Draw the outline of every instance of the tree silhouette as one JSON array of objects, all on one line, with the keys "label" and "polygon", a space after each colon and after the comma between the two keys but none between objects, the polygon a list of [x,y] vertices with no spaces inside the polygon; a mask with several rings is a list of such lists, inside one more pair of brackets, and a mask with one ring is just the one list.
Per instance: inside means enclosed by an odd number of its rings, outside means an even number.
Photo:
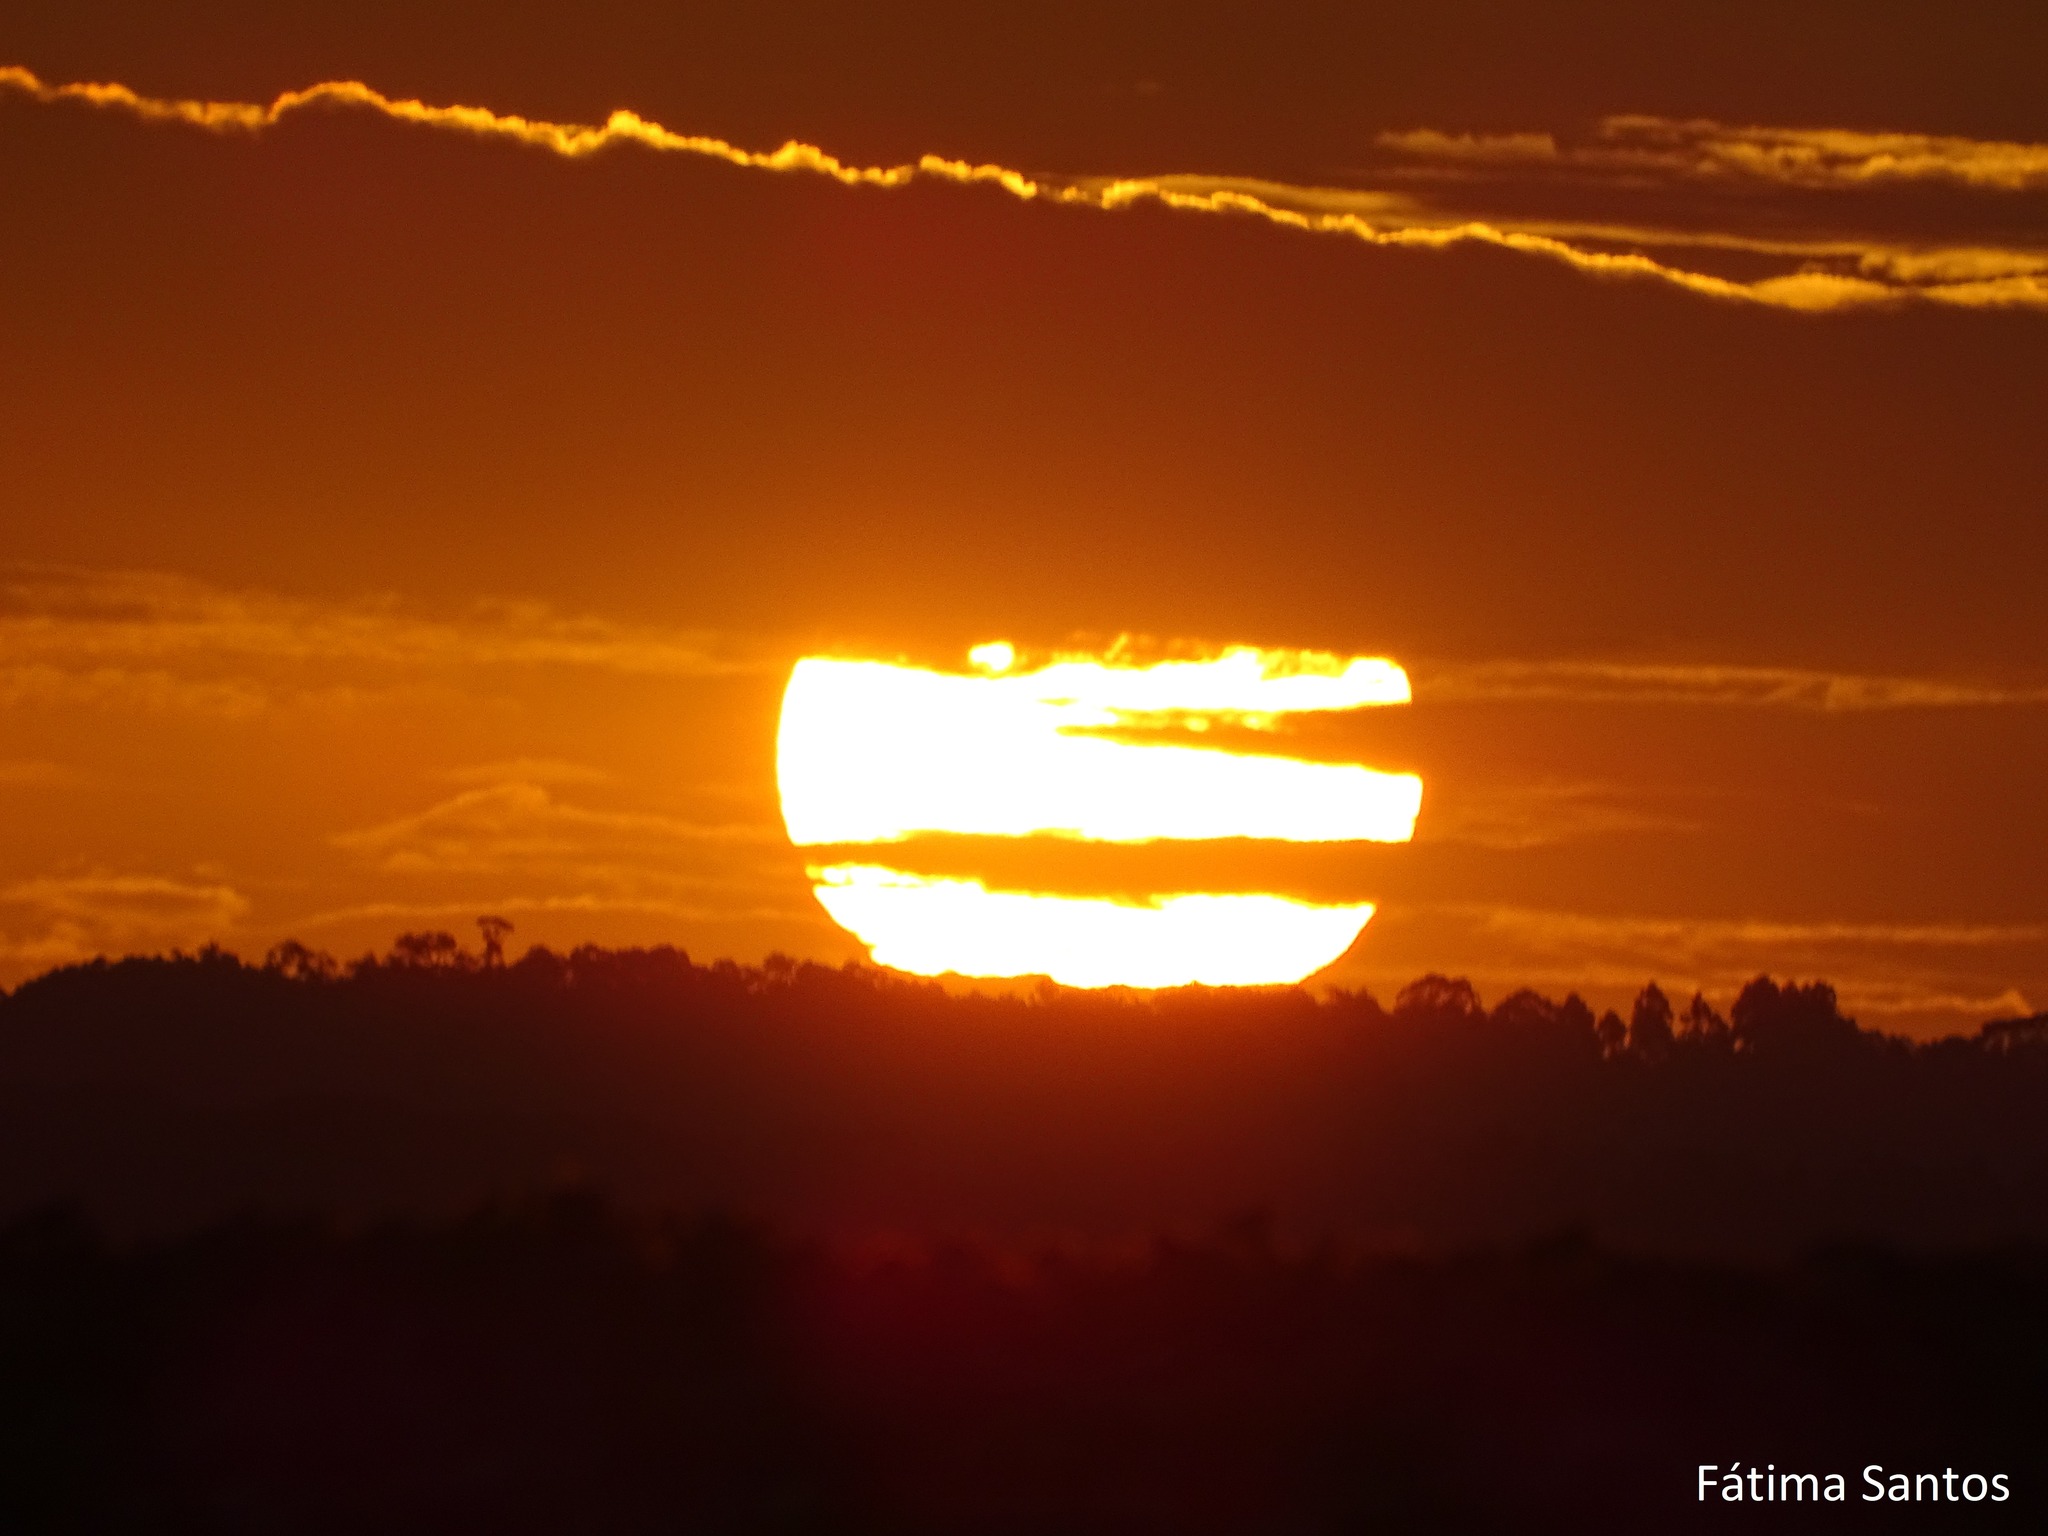
[{"label": "tree silhouette", "polygon": [[1470,1023],[1485,1017],[1485,1010],[1476,991],[1468,980],[1429,973],[1403,987],[1396,996],[1393,1015],[1399,1021],[1438,1024]]},{"label": "tree silhouette", "polygon": [[1522,988],[1502,1000],[1489,1015],[1489,1023],[1507,1040],[1566,1054],[1597,1053],[1602,1049],[1596,1021],[1590,1009],[1575,992],[1559,1004],[1529,988]]},{"label": "tree silhouette", "polygon": [[1781,986],[1767,976],[1758,976],[1744,987],[1731,1009],[1731,1039],[1736,1050],[1754,1054],[1809,1058],[1855,1050],[1860,1035],[1854,1020],[1841,1015],[1833,987],[1819,980],[1803,986],[1789,982]]},{"label": "tree silhouette", "polygon": [[481,934],[483,947],[481,963],[484,968],[489,969],[502,967],[504,963],[503,940],[514,931],[514,923],[500,916],[486,915],[475,919]]},{"label": "tree silhouette", "polygon": [[402,932],[393,942],[389,962],[395,967],[407,969],[462,969],[464,957],[457,940],[450,934],[443,931]]},{"label": "tree silhouette", "polygon": [[2048,1048],[2048,1011],[2027,1016],[1988,1021],[1982,1028],[1982,1036],[1986,1047],[1999,1051],[2040,1051]]},{"label": "tree silhouette", "polygon": [[264,969],[296,981],[332,980],[338,973],[339,965],[331,954],[314,950],[296,940],[286,940],[270,948],[265,958]]},{"label": "tree silhouette", "polygon": [[1691,1045],[1713,1047],[1726,1046],[1729,1036],[1729,1024],[1707,1001],[1702,992],[1696,991],[1681,1017],[1682,1039]]},{"label": "tree silhouette", "polygon": [[1633,1005],[1628,1033],[1629,1050],[1646,1060],[1659,1060],[1669,1053],[1674,1040],[1672,1006],[1663,991],[1652,981],[1645,986]]}]

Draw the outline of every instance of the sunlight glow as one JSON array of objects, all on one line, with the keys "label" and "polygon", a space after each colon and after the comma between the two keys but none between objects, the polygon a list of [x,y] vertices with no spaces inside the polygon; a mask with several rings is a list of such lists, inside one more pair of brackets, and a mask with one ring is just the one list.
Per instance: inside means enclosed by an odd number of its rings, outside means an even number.
[{"label": "sunlight glow", "polygon": [[[932,832],[1002,836],[1050,835],[1117,843],[1246,837],[1302,842],[1409,840],[1422,796],[1419,777],[1367,768],[1191,746],[1132,743],[1089,732],[1164,724],[1193,729],[1225,721],[1269,731],[1282,715],[1406,702],[1406,674],[1388,661],[1238,648],[1210,661],[1170,661],[1143,668],[1063,659],[1031,671],[988,668],[996,675],[961,675],[886,663],[808,658],[797,664],[785,693],[777,754],[782,806],[791,840],[799,845],[881,843]],[[971,654],[995,659],[1012,649],[997,641]]]},{"label": "sunlight glow", "polygon": [[[782,806],[791,841],[801,846],[901,844],[926,833],[1111,843],[1247,838],[1295,842],[1401,842],[1411,838],[1423,788],[1418,776],[1290,757],[1241,733],[1276,734],[1287,717],[1407,702],[1406,673],[1383,659],[1237,646],[1209,659],[1137,664],[1117,645],[1104,656],[1062,656],[1025,665],[1007,640],[973,646],[966,673],[893,663],[808,657],[795,666],[785,693],[777,753]],[[989,888],[982,880],[907,872],[890,861],[837,862],[809,868],[818,899],[835,920],[870,945],[877,962],[922,975],[1046,976],[1074,987],[1291,984],[1341,958],[1374,913],[1371,903],[1314,904],[1271,893],[1164,891],[1129,900]]]},{"label": "sunlight glow", "polygon": [[978,880],[925,877],[871,865],[844,864],[810,869],[818,898],[835,920],[870,945],[876,962],[915,974],[996,977],[1042,975],[1075,987],[1287,984],[1300,981],[1338,959],[1353,943],[1374,911],[1373,905],[1319,906],[1265,894],[1175,894],[1142,905],[1032,893],[991,892]]},{"label": "sunlight glow", "polygon": [[1009,671],[1015,662],[1015,649],[1008,642],[996,641],[975,646],[969,650],[970,663],[990,673],[999,674]]}]

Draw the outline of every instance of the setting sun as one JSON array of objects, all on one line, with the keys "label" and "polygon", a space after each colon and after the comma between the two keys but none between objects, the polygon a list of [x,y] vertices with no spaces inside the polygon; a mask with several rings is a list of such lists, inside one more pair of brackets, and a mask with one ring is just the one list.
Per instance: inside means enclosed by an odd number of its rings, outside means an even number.
[{"label": "setting sun", "polygon": [[[777,755],[783,815],[797,846],[899,844],[930,833],[1125,844],[1243,838],[1299,843],[1402,842],[1411,838],[1423,787],[1415,775],[1210,746],[1118,739],[1117,732],[1203,735],[1220,723],[1272,734],[1285,716],[1407,702],[1410,690],[1402,669],[1382,659],[1235,647],[1210,660],[1129,664],[1117,659],[1063,657],[1020,671],[1012,644],[994,640],[968,652],[978,676],[872,661],[807,658],[796,665],[784,696]],[[867,860],[812,868],[818,898],[835,920],[871,946],[877,961],[920,974],[1048,975],[1073,985],[1261,984],[1298,981],[1342,956],[1373,913],[1371,904],[1314,905],[1273,893],[1150,892],[1143,901],[1114,901],[1049,891],[992,891],[979,879],[936,878]]]},{"label": "setting sun", "polygon": [[1183,894],[1160,897],[1147,904],[1031,893],[990,891],[978,880],[935,878],[870,865],[812,867],[818,898],[835,920],[870,945],[876,962],[925,976],[947,973],[990,977],[1041,975],[1074,987],[1274,984],[1297,981],[1332,963],[1349,948],[1374,912],[1371,904],[1322,906],[1265,894]]},{"label": "setting sun", "polygon": [[1795,1523],[1783,1503],[1875,1506],[1877,1530],[2040,1497],[2048,1350],[2048,518],[2047,3],[1722,5],[1105,0],[1099,4],[74,0],[0,8],[0,1425],[0,1531],[879,1532],[1648,1532]]}]

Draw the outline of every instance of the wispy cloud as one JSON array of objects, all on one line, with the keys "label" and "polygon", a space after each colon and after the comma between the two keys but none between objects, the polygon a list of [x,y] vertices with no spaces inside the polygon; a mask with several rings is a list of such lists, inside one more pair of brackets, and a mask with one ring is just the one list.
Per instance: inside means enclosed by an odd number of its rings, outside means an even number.
[{"label": "wispy cloud", "polygon": [[505,892],[484,897],[449,901],[376,901],[325,910],[298,919],[291,925],[295,933],[307,935],[374,922],[408,924],[443,924],[459,929],[483,913],[516,918],[633,915],[695,924],[798,923],[821,929],[831,928],[828,920],[808,897],[799,902],[735,902],[724,899],[691,901],[669,896],[607,892],[577,892],[543,895],[518,892]]},{"label": "wispy cloud", "polygon": [[559,801],[546,786],[531,782],[505,782],[466,790],[421,812],[334,837],[335,846],[372,861],[383,872],[398,874],[470,874],[541,868],[551,873],[587,878],[593,874],[669,869],[678,850],[710,843],[774,848],[783,844],[779,828],[767,823],[700,824],[654,814],[593,809]]},{"label": "wispy cloud", "polygon": [[1462,912],[1493,931],[1515,934],[1566,948],[1597,945],[1625,945],[1698,957],[1735,950],[1764,952],[1822,946],[1934,949],[2022,946],[2048,942],[2048,923],[1791,921],[1762,918],[1714,919],[1628,915],[1599,915],[1507,906],[1462,906],[1442,910]]},{"label": "wispy cloud", "polygon": [[2037,707],[2048,703],[2048,687],[1950,679],[1859,674],[1786,667],[1581,661],[1499,661],[1467,664],[1419,664],[1409,668],[1419,702],[1530,701],[1608,704],[1671,704],[1845,712],[1920,709]]},{"label": "wispy cloud", "polygon": [[1668,808],[1645,805],[1641,794],[1611,783],[1549,783],[1435,792],[1430,814],[1418,823],[1418,841],[1425,843],[1460,843],[1487,848],[1521,851],[1594,837],[1697,831],[1702,822]]},{"label": "wispy cloud", "polygon": [[[1706,245],[1738,246],[1758,232],[1738,229],[1675,231],[1662,240],[1635,226],[1514,216],[1436,195],[1426,200],[1387,188],[1332,188],[1200,175],[1052,176],[931,154],[894,166],[852,165],[816,146],[790,141],[771,151],[751,151],[714,137],[681,133],[622,109],[598,125],[555,123],[468,105],[440,105],[389,97],[358,81],[328,81],[260,103],[148,97],[116,83],[48,83],[21,67],[0,67],[0,86],[46,103],[74,102],[214,132],[254,133],[309,107],[338,106],[369,110],[402,123],[515,142],[576,159],[619,145],[704,158],[741,168],[818,175],[854,187],[898,188],[920,179],[992,187],[1017,198],[1112,211],[1148,203],[1187,213],[1236,215],[1303,232],[1346,237],[1372,246],[1436,249],[1480,244],[1556,262],[1591,276],[1650,280],[1720,300],[1802,311],[1845,310],[1919,301],[1953,306],[2048,309],[2048,246],[1989,250],[1948,239],[1903,241],[1842,232],[1819,244],[1835,254],[1755,249],[1785,258],[1765,276],[1731,276],[1690,265],[1682,253]],[[1408,162],[1407,168],[1624,172],[1634,179],[1745,178],[1803,192],[1846,185],[1939,180],[1979,193],[2035,190],[2048,148],[1911,134],[1867,134],[1843,130],[1744,128],[1639,117],[1608,119],[1593,146],[1563,149],[1549,135],[1461,136],[1426,130],[1388,136],[1381,148]],[[1400,184],[1404,167],[1396,165],[1382,178]]]},{"label": "wispy cloud", "polygon": [[723,675],[752,669],[747,662],[716,654],[710,637],[560,615],[538,603],[480,603],[460,619],[437,619],[407,612],[394,599],[323,604],[264,593],[223,591],[175,574],[16,567],[0,572],[0,656],[18,660],[157,662],[192,655],[297,660],[347,660],[399,665],[561,665],[665,676]]},{"label": "wispy cloud", "polygon": [[1672,119],[1650,115],[1615,115],[1600,120],[1590,143],[1561,145],[1551,133],[1453,134],[1427,128],[1379,135],[1380,145],[1434,167],[1453,170],[1543,168],[1606,178],[1693,178],[1721,182],[1757,182],[1806,189],[1849,189],[1932,183],[1983,191],[2011,193],[2048,189],[2048,145],[1900,132],[1874,132],[1822,127],[1730,126],[1708,119]]},{"label": "wispy cloud", "polygon": [[292,925],[307,932],[357,926],[372,921],[461,923],[484,911],[512,917],[628,915],[694,923],[822,923],[822,913],[808,901],[778,825],[765,822],[698,822],[642,811],[604,809],[567,802],[540,782],[516,780],[478,785],[415,813],[332,837],[333,846],[376,873],[382,889],[405,893],[315,912]]},{"label": "wispy cloud", "polygon": [[393,600],[319,602],[258,592],[227,591],[172,574],[15,567],[0,570],[0,707],[57,702],[79,702],[246,717],[308,692],[341,698],[361,693],[375,675],[398,676],[455,668],[567,668],[655,678],[702,678],[750,673],[764,665],[720,637],[564,615],[536,603],[479,603],[454,618],[421,614]]},{"label": "wispy cloud", "polygon": [[160,713],[191,713],[239,720],[260,714],[275,702],[277,690],[252,678],[186,678],[161,668],[102,666],[64,666],[45,663],[10,664],[0,660],[0,710],[53,705],[81,705]]},{"label": "wispy cloud", "polygon": [[37,968],[67,963],[98,955],[161,951],[226,938],[248,911],[248,901],[230,885],[148,875],[98,873],[24,880],[0,887],[0,963]]}]

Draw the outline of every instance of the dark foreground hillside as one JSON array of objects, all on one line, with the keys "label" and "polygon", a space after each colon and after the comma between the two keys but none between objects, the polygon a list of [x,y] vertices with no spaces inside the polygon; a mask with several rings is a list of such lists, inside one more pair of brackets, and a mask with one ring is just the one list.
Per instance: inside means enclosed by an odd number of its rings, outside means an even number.
[{"label": "dark foreground hillside", "polygon": [[2048,1020],[1989,1026],[1979,1037],[1918,1047],[1856,1029],[1826,987],[1753,982],[1722,1017],[1703,998],[1680,1010],[1649,989],[1628,1021],[1520,992],[1485,1011],[1463,983],[1425,977],[1385,1010],[1370,997],[1192,990],[1145,999],[1046,989],[1032,998],[963,997],[868,970],[694,965],[677,951],[533,953],[512,966],[465,960],[449,940],[410,935],[389,958],[341,970],[290,947],[259,968],[219,955],[83,966],[49,974],[0,1000],[0,1215],[64,1202],[117,1237],[169,1233],[250,1213],[436,1217],[573,1181],[604,1189],[635,1208],[742,1210],[794,1233],[914,1231],[1145,1233],[1200,1230],[1261,1210],[1285,1233],[1442,1248],[1574,1227],[1631,1252],[1786,1258],[1835,1241],[1886,1241],[1916,1249],[2048,1239]]},{"label": "dark foreground hillside", "polygon": [[674,951],[467,960],[447,938],[417,935],[347,970],[289,946],[256,968],[219,953],[65,969],[0,1000],[0,1450],[0,1531],[229,1532],[1324,1533],[2039,1528],[2048,1460],[2048,1044],[2036,1019],[1921,1048],[1857,1030],[1826,987],[1755,982],[1722,1014],[1647,989],[1627,1021],[1521,992],[1485,1010],[1463,983],[1426,977],[1395,1001],[1276,992],[963,997],[856,968],[696,966]]},{"label": "dark foreground hillside", "polygon": [[[2048,1488],[2048,1257],[2039,1251],[1911,1261],[1846,1249],[1766,1271],[1622,1260],[1570,1239],[1430,1259],[1278,1247],[1254,1224],[1199,1241],[1009,1249],[910,1241],[832,1249],[792,1244],[734,1222],[632,1222],[578,1196],[443,1223],[341,1231],[303,1224],[243,1224],[119,1254],[102,1249],[74,1224],[49,1216],[0,1234],[0,1517],[9,1531],[386,1533],[1100,1533],[1598,1532],[2037,1529]],[[1759,1502],[1723,1500],[1730,1463],[1801,1476]]]}]

